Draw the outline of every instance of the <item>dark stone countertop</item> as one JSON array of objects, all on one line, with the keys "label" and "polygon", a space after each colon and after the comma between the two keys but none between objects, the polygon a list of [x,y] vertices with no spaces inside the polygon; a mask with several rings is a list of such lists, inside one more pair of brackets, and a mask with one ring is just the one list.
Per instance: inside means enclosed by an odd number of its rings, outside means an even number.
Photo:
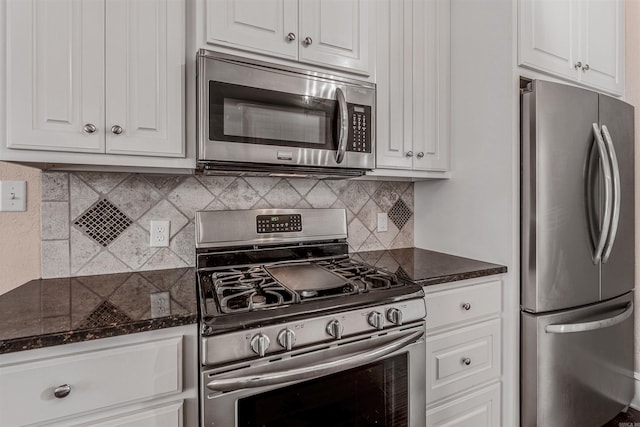
[{"label": "dark stone countertop", "polygon": [[397,274],[399,278],[411,281],[424,286],[432,285],[504,273],[508,272],[507,267],[500,265],[417,248],[396,249],[354,253],[353,257],[367,263],[387,270]]},{"label": "dark stone countertop", "polygon": [[[181,325],[197,323],[197,303],[194,268],[175,269],[54,279],[39,279],[28,282],[0,296],[0,354],[96,339]],[[170,314],[152,317],[150,294],[168,292],[170,296]]]}]

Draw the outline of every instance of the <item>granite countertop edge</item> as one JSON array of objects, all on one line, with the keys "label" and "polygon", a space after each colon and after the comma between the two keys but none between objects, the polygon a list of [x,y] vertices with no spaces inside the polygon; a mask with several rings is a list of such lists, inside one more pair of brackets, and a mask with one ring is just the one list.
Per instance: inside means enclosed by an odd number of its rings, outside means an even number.
[{"label": "granite countertop edge", "polygon": [[507,266],[499,266],[497,267],[482,269],[474,271],[464,272],[425,279],[413,281],[415,283],[422,286],[430,286],[447,283],[483,277],[507,273]]},{"label": "granite countertop edge", "polygon": [[90,341],[98,339],[126,335],[134,333],[143,332],[198,323],[197,314],[189,314],[187,315],[176,315],[159,318],[142,320],[123,324],[79,330],[72,330],[64,332],[46,333],[25,337],[12,338],[4,340],[0,340],[0,355],[14,352],[31,350],[67,344]]}]

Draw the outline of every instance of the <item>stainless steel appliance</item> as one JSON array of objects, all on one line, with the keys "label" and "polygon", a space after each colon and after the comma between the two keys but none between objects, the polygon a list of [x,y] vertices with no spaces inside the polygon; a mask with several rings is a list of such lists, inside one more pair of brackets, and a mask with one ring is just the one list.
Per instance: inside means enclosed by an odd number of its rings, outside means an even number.
[{"label": "stainless steel appliance", "polygon": [[372,425],[421,427],[425,425],[425,305],[421,286],[400,282],[394,274],[353,260],[348,256],[346,214],[343,209],[268,209],[240,211],[205,211],[196,213],[197,273],[201,310],[201,421],[203,426],[368,426]]},{"label": "stainless steel appliance", "polygon": [[249,173],[337,176],[358,176],[375,167],[375,84],[297,69],[200,49],[197,55],[198,83],[198,166],[208,173],[220,171],[233,171]]},{"label": "stainless steel appliance", "polygon": [[634,108],[622,101],[587,90],[535,79],[522,94],[521,299],[521,426],[601,426],[630,404],[634,395],[633,362],[634,327],[633,318],[634,258]]}]

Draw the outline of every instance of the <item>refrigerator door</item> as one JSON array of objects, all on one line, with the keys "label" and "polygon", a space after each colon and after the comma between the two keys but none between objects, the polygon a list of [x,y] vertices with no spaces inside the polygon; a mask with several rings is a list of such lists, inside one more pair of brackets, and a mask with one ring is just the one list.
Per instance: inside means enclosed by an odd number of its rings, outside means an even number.
[{"label": "refrigerator door", "polygon": [[522,210],[522,253],[522,284],[521,303],[525,310],[535,312],[563,309],[596,302],[600,299],[599,266],[593,263],[593,248],[588,227],[586,193],[588,163],[590,151],[594,144],[593,124],[598,122],[598,93],[560,84],[537,80],[532,83],[532,91],[524,93],[522,97]]},{"label": "refrigerator door", "polygon": [[[615,185],[616,168],[619,173],[618,190],[613,192],[613,199],[611,233],[616,232],[609,238],[611,249],[607,260],[607,246],[604,251],[601,269],[601,289],[602,299],[606,299],[623,294],[634,288],[635,247],[634,242],[635,229],[634,222],[634,109],[631,105],[605,95],[599,95],[600,125],[606,138],[605,128],[609,133],[613,152],[611,158],[616,160],[612,164]],[[617,203],[619,207],[618,215],[615,211]]]},{"label": "refrigerator door", "polygon": [[561,427],[566,426],[599,427],[613,418],[630,403],[634,395],[633,360],[633,293],[631,292],[618,298],[586,307],[545,315],[538,315],[522,312],[521,318],[522,338],[521,361],[521,427]]}]

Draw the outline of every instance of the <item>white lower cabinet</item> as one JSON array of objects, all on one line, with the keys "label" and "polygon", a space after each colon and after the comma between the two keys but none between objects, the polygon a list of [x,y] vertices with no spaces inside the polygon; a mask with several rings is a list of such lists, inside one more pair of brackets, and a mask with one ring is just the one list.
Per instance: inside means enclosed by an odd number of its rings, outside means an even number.
[{"label": "white lower cabinet", "polygon": [[496,276],[426,287],[427,326],[426,349],[426,398],[427,426],[500,426],[502,346],[502,282]]},{"label": "white lower cabinet", "polygon": [[197,392],[196,325],[186,326],[27,351],[11,353],[0,356],[0,426],[44,425],[67,426],[174,426],[189,425],[184,422],[186,414],[193,423],[197,421]]}]

